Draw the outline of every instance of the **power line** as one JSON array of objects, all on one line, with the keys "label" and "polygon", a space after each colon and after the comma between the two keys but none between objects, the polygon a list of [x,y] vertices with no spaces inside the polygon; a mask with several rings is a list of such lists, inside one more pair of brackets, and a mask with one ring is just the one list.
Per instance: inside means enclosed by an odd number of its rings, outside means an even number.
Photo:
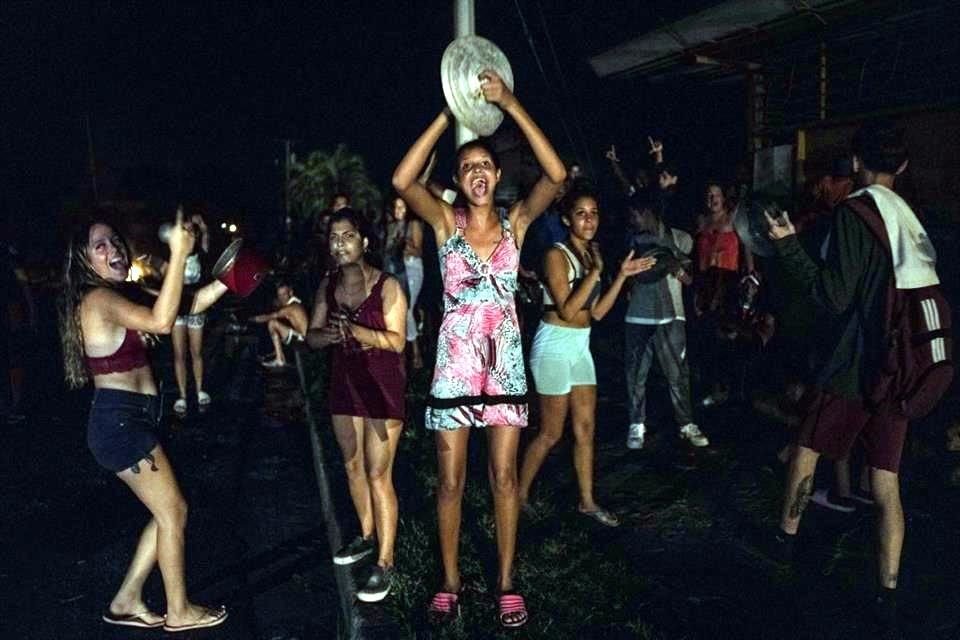
[{"label": "power line", "polygon": [[513,0],[525,35],[538,68],[548,88],[550,95],[558,114],[563,130],[572,150],[576,150],[577,146],[563,116],[562,108],[553,91],[529,29],[519,4],[518,0]]}]

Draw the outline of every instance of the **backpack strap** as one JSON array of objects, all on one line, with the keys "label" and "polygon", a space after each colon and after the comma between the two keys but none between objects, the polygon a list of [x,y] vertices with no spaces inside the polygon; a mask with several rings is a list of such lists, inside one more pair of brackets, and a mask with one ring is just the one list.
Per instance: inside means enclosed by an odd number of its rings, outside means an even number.
[{"label": "backpack strap", "polygon": [[892,258],[892,251],[889,242],[889,237],[883,220],[872,199],[865,194],[860,196],[849,198],[842,203],[852,209],[866,225],[884,248],[885,252]]}]

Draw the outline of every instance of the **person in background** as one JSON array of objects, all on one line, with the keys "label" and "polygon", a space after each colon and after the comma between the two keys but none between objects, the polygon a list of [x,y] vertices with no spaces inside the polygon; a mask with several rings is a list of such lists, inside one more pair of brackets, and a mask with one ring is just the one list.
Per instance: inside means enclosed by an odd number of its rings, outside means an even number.
[{"label": "person in background", "polygon": [[297,342],[303,341],[308,329],[308,319],[306,310],[301,300],[296,296],[292,287],[288,282],[281,281],[276,284],[276,298],[277,308],[274,312],[253,316],[250,321],[260,324],[265,324],[273,346],[273,358],[262,363],[264,367],[271,369],[284,368],[287,364],[283,348]]},{"label": "person in background", "polygon": [[391,218],[388,223],[384,255],[385,270],[398,278],[404,284],[408,299],[408,315],[406,325],[406,338],[411,367],[418,370],[423,367],[423,360],[418,338],[418,331],[415,309],[424,279],[423,260],[423,226],[421,221],[409,212],[406,204],[400,196],[393,198]]},{"label": "person in background", "polygon": [[[187,396],[188,381],[187,362],[188,352],[190,357],[196,392],[198,407],[202,410],[207,408],[211,402],[211,397],[204,389],[203,335],[206,317],[204,313],[190,313],[177,316],[172,335],[174,358],[174,373],[179,395],[173,406],[175,413],[180,416],[186,415],[188,409]],[[188,256],[185,267],[184,285],[195,285],[200,281],[202,274],[202,266],[199,252],[195,251]],[[191,216],[191,224],[199,235],[199,248],[205,255],[209,250],[209,236],[208,229],[201,215],[195,214]]]},{"label": "person in background", "polygon": [[[60,303],[59,324],[66,382],[75,389],[92,382],[95,389],[87,429],[87,443],[97,462],[124,482],[153,515],[141,535],[123,582],[101,619],[108,624],[136,628],[162,628],[171,633],[217,626],[227,619],[227,609],[199,606],[188,600],[184,564],[184,537],[188,509],[170,463],[156,433],[161,407],[144,337],[172,332],[181,300],[186,263],[194,248],[196,231],[179,210],[169,236],[170,258],[161,288],[154,296],[127,280],[132,257],[126,241],[110,226],[98,217],[79,226],[72,235],[65,260],[63,293]],[[167,604],[166,616],[150,611],[143,599],[143,586],[155,565],[160,567]],[[221,282],[215,281],[199,289],[186,306],[191,313],[203,313],[228,290]]]},{"label": "person in background", "polygon": [[692,279],[685,266],[694,242],[690,235],[665,223],[657,202],[657,197],[648,190],[630,198],[628,206],[631,229],[629,246],[639,252],[662,247],[673,262],[671,271],[658,281],[646,282],[634,277],[629,290],[629,302],[625,317],[625,370],[630,422],[626,444],[629,449],[643,449],[647,427],[646,395],[647,377],[655,355],[668,382],[673,410],[679,436],[695,447],[706,447],[710,442],[693,420],[686,332],[686,317],[682,294],[682,285],[691,285]]},{"label": "person in background", "polygon": [[612,308],[627,278],[650,268],[656,262],[654,258],[634,258],[632,250],[623,261],[610,286],[601,295],[601,278],[604,265],[599,246],[595,241],[600,219],[597,197],[592,191],[574,188],[563,202],[562,221],[569,230],[566,241],[556,243],[545,255],[545,313],[535,335],[530,355],[530,364],[541,406],[541,425],[539,433],[526,449],[520,473],[519,495],[521,504],[525,506],[534,479],[549,452],[559,442],[569,413],[575,440],[573,457],[580,493],[579,512],[606,526],[617,526],[621,523],[615,514],[597,504],[593,491],[594,440],[596,421],[596,375],[590,347],[590,325],[592,320],[601,320]]}]

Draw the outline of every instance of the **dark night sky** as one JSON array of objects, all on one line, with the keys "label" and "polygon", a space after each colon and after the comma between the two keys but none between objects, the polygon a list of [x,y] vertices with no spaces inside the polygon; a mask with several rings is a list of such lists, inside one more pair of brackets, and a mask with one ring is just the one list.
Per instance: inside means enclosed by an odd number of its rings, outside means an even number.
[{"label": "dark night sky", "polygon": [[[452,35],[452,6],[444,2],[397,3],[363,2],[257,3],[7,2],[1,8],[6,83],[4,141],[13,160],[5,170],[3,205],[13,220],[34,219],[50,225],[65,203],[80,201],[89,185],[85,117],[89,115],[102,191],[110,196],[133,167],[158,167],[169,173],[175,189],[210,198],[223,206],[272,215],[280,188],[277,160],[282,156],[282,138],[292,138],[298,154],[343,142],[364,155],[374,179],[386,189],[393,167],[417,134],[443,105],[438,62]],[[562,124],[600,160],[605,144],[646,133],[643,113],[656,115],[657,127],[678,131],[686,125],[666,96],[652,96],[637,83],[598,81],[586,65],[587,56],[713,2],[566,2],[558,0],[519,2],[549,78],[538,70],[513,0],[477,0],[477,32],[502,47],[514,68],[518,95],[565,156],[574,157]],[[550,49],[546,23],[563,72],[562,83]],[[739,126],[741,112],[732,107],[728,118]],[[700,123],[704,114],[694,111],[683,117]]]}]

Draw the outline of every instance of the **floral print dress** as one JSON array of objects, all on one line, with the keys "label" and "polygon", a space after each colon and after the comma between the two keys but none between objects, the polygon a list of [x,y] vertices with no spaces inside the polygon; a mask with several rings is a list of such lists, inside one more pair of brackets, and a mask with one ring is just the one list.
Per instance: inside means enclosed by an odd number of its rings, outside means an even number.
[{"label": "floral print dress", "polygon": [[456,232],[438,250],[444,289],[444,315],[439,331],[436,363],[425,419],[426,428],[434,430],[452,430],[464,427],[484,427],[489,425],[526,426],[528,417],[526,399],[527,387],[518,319],[515,304],[519,252],[505,209],[498,210],[502,231],[501,239],[488,259],[482,261],[465,239],[466,212],[459,208],[455,213]]}]

